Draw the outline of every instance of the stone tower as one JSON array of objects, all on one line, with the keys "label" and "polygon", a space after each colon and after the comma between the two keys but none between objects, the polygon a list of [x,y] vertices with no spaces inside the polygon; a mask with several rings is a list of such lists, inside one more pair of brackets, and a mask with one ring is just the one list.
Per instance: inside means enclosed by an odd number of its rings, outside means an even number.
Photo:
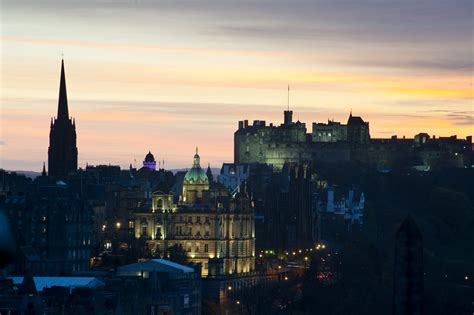
[{"label": "stone tower", "polygon": [[51,118],[50,133],[50,140],[48,152],[48,175],[56,179],[65,179],[69,172],[77,170],[78,152],[76,142],[76,131],[74,119],[69,117],[64,66],[64,62],[62,59],[58,105],[57,118]]}]

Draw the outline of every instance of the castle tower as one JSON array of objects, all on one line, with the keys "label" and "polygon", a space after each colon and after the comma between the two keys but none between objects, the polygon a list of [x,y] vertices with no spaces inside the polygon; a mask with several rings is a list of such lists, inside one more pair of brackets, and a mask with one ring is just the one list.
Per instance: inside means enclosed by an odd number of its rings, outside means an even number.
[{"label": "castle tower", "polygon": [[284,125],[287,126],[292,124],[294,122],[292,121],[293,111],[291,110],[287,110],[285,111],[284,112]]},{"label": "castle tower", "polygon": [[393,315],[418,315],[423,313],[422,301],[423,293],[423,243],[422,236],[415,222],[409,214],[402,223],[396,234],[395,255],[393,281]]},{"label": "castle tower", "polygon": [[77,170],[78,152],[76,142],[76,134],[75,121],[69,117],[65,75],[64,66],[64,62],[62,59],[61,66],[61,72],[59,93],[57,117],[51,119],[50,132],[50,140],[48,152],[48,175],[56,179],[65,179],[70,172]]}]

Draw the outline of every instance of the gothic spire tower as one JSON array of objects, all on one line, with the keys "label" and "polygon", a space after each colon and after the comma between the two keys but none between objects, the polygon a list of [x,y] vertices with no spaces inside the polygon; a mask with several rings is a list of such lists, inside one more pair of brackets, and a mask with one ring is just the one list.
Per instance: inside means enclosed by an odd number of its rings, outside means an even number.
[{"label": "gothic spire tower", "polygon": [[76,131],[74,119],[69,117],[65,75],[64,64],[64,60],[62,60],[59,93],[57,117],[51,119],[50,132],[50,140],[48,152],[48,175],[57,179],[66,179],[69,172],[77,170],[77,166],[78,152],[76,144]]}]

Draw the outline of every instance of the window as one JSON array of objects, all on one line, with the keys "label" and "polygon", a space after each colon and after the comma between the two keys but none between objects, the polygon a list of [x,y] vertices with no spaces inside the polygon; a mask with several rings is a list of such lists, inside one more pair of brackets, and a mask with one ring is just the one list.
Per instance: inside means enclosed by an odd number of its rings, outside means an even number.
[{"label": "window", "polygon": [[201,218],[202,217],[198,216],[196,218],[196,223],[200,223],[201,222]]},{"label": "window", "polygon": [[163,200],[162,199],[158,199],[157,202],[157,207],[159,208],[163,208]]},{"label": "window", "polygon": [[208,253],[208,244],[205,244],[204,247],[204,252],[207,253]]},{"label": "window", "polygon": [[128,227],[129,229],[133,229],[134,227],[134,221],[129,221],[128,223]]},{"label": "window", "polygon": [[147,234],[147,228],[148,227],[144,226],[142,228],[142,236],[146,236]]},{"label": "window", "polygon": [[200,244],[198,243],[196,243],[196,250],[194,251],[199,252],[200,252]]}]

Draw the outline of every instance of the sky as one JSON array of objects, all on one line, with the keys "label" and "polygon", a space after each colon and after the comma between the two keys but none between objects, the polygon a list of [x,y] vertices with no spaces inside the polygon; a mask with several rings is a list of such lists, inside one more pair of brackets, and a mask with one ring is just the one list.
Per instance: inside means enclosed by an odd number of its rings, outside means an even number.
[{"label": "sky", "polygon": [[473,5],[471,0],[435,0],[401,1],[379,0],[339,1],[296,0],[224,1],[157,1],[65,0],[45,1],[2,0],[0,7],[0,87],[1,91],[0,128],[0,169],[40,171],[47,155],[50,118],[56,115],[61,59],[64,55],[70,116],[75,117],[78,135],[79,167],[87,164],[140,165],[149,149],[168,168],[191,167],[195,146],[199,147],[202,164],[218,167],[233,160],[233,134],[240,120],[264,120],[278,124],[282,122],[287,103],[287,85],[291,85],[290,104],[295,120],[305,121],[310,132],[312,122],[325,122],[329,119],[346,122],[350,111],[370,122],[371,137],[412,136],[427,131],[430,135],[466,137],[473,134],[473,56],[474,36]]}]

